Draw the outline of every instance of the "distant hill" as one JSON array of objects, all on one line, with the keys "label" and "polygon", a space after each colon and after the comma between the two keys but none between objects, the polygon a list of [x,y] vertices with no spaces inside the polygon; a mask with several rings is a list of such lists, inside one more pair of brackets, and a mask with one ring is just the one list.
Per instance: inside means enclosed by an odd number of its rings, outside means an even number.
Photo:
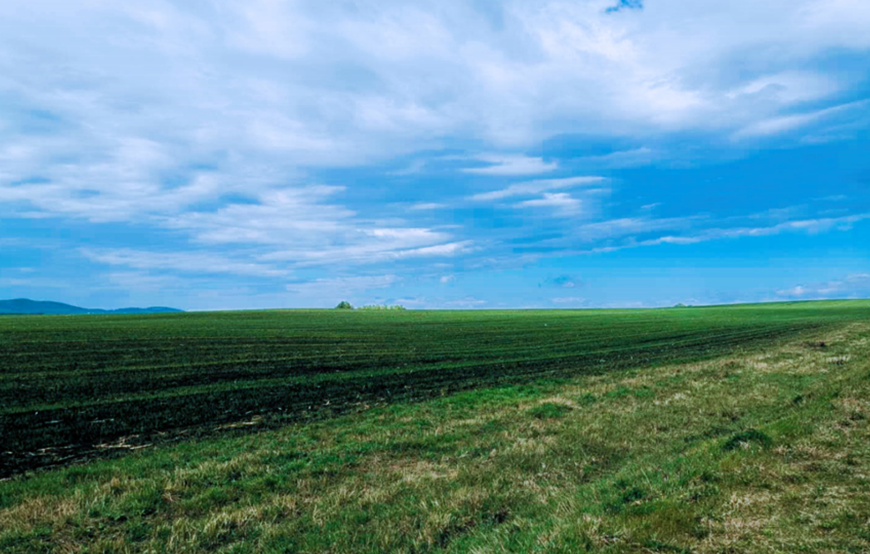
[{"label": "distant hill", "polygon": [[182,312],[182,310],[165,307],[133,308],[124,308],[113,310],[94,309],[84,308],[63,303],[47,301],[36,301],[28,299],[15,299],[11,300],[0,300],[0,314],[5,315],[13,314],[18,315],[73,315],[96,314],[137,314],[170,313]]}]

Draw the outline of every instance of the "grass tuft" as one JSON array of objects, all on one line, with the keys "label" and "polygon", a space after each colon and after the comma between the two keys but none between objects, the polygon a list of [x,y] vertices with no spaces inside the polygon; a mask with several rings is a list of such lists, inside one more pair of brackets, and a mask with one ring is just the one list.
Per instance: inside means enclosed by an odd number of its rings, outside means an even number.
[{"label": "grass tuft", "polygon": [[725,451],[730,451],[753,444],[757,444],[763,448],[768,449],[773,446],[773,439],[766,434],[756,429],[749,429],[743,432],[735,434],[726,441],[721,448]]},{"label": "grass tuft", "polygon": [[537,419],[559,419],[563,417],[573,409],[569,406],[564,404],[559,404],[551,402],[545,402],[534,407],[528,410],[528,414]]}]

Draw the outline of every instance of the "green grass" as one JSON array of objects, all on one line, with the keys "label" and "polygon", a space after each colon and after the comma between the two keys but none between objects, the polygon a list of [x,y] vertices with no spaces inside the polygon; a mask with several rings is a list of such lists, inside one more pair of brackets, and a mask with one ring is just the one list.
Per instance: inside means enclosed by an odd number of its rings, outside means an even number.
[{"label": "green grass", "polygon": [[636,311],[527,311],[477,312],[301,311],[180,314],[141,316],[37,317],[0,318],[0,427],[6,452],[0,455],[0,477],[48,464],[73,460],[109,450],[99,445],[149,443],[179,434],[210,433],[222,425],[262,415],[265,425],[340,413],[372,405],[421,400],[459,391],[550,378],[597,374],[629,368],[713,357],[813,328],[864,318],[870,311],[866,301]]},{"label": "green grass", "polygon": [[[414,375],[447,373],[456,381],[450,393],[395,395],[347,414],[319,411],[315,419],[286,418],[276,429],[247,424],[254,414],[233,413],[236,431],[159,443],[120,458],[20,475],[0,483],[0,552],[716,552],[865,552],[870,550],[870,308],[867,303],[817,303],[788,305],[681,309],[641,312],[383,313],[281,312],[133,318],[18,318],[0,323],[23,341],[18,350],[31,366],[4,366],[4,378],[73,373],[51,355],[76,341],[87,376],[122,379],[150,367],[156,385],[143,393],[187,403],[196,398],[180,387],[162,387],[158,349],[174,347],[180,357],[196,345],[227,343],[196,365],[193,353],[179,365],[189,374],[208,372],[220,355],[230,358],[260,347],[259,359],[295,356],[286,378],[359,385],[354,372],[381,384],[389,376],[415,384]],[[343,371],[317,373],[315,361],[327,367],[329,333],[350,361]],[[26,396],[4,413],[28,413]],[[234,394],[233,379],[214,384],[221,393]],[[262,388],[268,391],[282,375],[267,372]],[[115,345],[116,366],[100,351]],[[3,332],[4,348],[15,353],[15,341]],[[88,401],[69,396],[72,413]],[[503,375],[477,370],[498,363]],[[121,394],[113,398],[120,406],[130,402]]]}]

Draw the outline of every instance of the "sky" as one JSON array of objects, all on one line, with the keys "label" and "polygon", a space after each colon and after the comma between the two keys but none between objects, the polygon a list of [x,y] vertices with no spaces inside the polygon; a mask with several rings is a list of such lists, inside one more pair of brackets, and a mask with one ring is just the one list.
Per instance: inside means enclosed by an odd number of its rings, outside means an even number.
[{"label": "sky", "polygon": [[330,307],[345,299],[355,304],[399,304],[415,309],[652,307],[673,305],[870,297],[870,2],[860,0],[730,0],[726,2],[671,0],[443,0],[225,1],[210,0],[7,0],[0,3],[0,298],[30,297],[98,308],[163,305],[192,310]]}]

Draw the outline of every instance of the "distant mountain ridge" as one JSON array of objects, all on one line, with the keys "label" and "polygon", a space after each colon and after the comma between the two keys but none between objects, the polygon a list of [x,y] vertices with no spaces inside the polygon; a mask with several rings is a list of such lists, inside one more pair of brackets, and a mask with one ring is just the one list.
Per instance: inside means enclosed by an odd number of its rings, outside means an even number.
[{"label": "distant mountain ridge", "polygon": [[94,309],[84,308],[63,303],[48,301],[36,301],[28,299],[14,299],[10,300],[0,300],[0,315],[75,315],[98,314],[143,314],[166,313],[178,313],[184,311],[168,307],[124,308],[112,310]]}]

